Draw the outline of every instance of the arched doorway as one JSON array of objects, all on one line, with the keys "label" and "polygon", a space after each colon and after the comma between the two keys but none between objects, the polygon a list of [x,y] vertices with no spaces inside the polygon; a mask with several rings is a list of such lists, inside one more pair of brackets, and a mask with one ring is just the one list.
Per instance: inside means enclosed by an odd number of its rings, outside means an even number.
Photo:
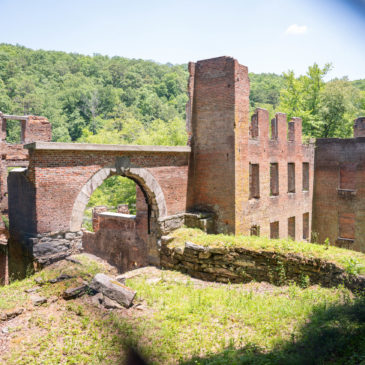
[{"label": "arched doorway", "polygon": [[[101,169],[91,177],[87,183],[83,186],[74,203],[70,224],[70,231],[77,231],[81,228],[84,212],[88,202],[92,194],[105,180],[114,175],[118,175],[129,178],[134,181],[143,195],[147,209],[146,214],[147,218],[146,223],[146,234],[137,236],[143,238],[145,244],[143,253],[146,257],[144,261],[147,264],[159,265],[159,256],[158,241],[160,238],[160,231],[157,219],[166,216],[167,212],[164,195],[160,186],[154,177],[147,169],[141,168],[112,168],[106,167]],[[132,218],[128,223],[128,217],[119,217],[119,223],[115,221],[118,217],[114,214],[109,216],[109,226],[110,230],[114,228],[113,233],[108,232],[104,232],[104,238],[102,238],[103,231],[93,237],[86,232],[83,240],[87,248],[90,249],[90,240],[94,239],[99,249],[98,254],[112,263],[117,262],[125,262],[121,259],[117,261],[116,250],[120,256],[129,247],[133,250],[141,247],[140,239],[133,247],[133,238],[129,238],[128,245],[123,246],[123,242],[117,243],[110,239],[105,245],[120,244],[120,249],[114,246],[114,253],[100,251],[103,247],[99,241],[105,238],[108,234],[115,238],[118,233],[116,226],[120,229],[123,223],[128,230],[139,229],[139,226],[132,222]],[[120,270],[131,269],[130,265],[122,264],[118,264]],[[103,246],[109,249],[109,246]],[[103,217],[104,220],[108,218]]]}]

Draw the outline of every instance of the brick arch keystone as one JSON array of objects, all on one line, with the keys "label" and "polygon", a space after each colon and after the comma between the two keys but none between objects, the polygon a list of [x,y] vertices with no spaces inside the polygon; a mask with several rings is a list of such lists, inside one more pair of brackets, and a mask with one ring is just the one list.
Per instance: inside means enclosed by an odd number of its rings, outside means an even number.
[{"label": "brick arch keystone", "polygon": [[151,206],[152,210],[155,214],[156,218],[167,216],[167,210],[165,198],[162,190],[159,184],[152,174],[146,168],[124,168],[120,169],[106,167],[101,169],[92,176],[82,188],[77,197],[74,203],[70,223],[70,231],[77,231],[81,228],[84,211],[89,200],[93,192],[109,177],[113,175],[120,175],[124,177],[128,177],[135,181],[142,189],[145,192],[148,202]]}]

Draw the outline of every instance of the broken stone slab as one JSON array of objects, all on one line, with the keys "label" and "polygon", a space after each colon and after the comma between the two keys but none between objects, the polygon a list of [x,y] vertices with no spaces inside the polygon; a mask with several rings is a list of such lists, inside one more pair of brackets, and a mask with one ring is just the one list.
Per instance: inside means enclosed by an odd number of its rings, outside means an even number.
[{"label": "broken stone slab", "polygon": [[62,295],[65,300],[73,299],[81,296],[85,293],[88,287],[87,285],[83,284],[83,285],[76,287],[66,289]]},{"label": "broken stone slab", "polygon": [[29,293],[34,293],[41,289],[41,287],[39,286],[35,286],[35,287],[24,290],[26,293],[31,294]]},{"label": "broken stone slab", "polygon": [[116,301],[111,299],[106,296],[104,296],[102,304],[107,309],[122,309],[123,307]]},{"label": "broken stone slab", "polygon": [[103,302],[104,297],[102,293],[99,293],[95,294],[95,295],[91,297],[91,300],[92,304],[97,305],[95,306],[100,306]]},{"label": "broken stone slab", "polygon": [[24,312],[24,310],[23,308],[19,308],[19,309],[12,310],[4,312],[0,314],[0,320],[3,321],[7,321],[16,317]]},{"label": "broken stone slab", "polygon": [[35,294],[31,296],[31,299],[34,306],[39,306],[47,302],[47,298],[46,298]]},{"label": "broken stone slab", "polygon": [[61,275],[54,279],[48,280],[48,282],[53,284],[56,283],[66,280],[74,278],[74,276],[71,276],[67,274],[61,274]]},{"label": "broken stone slab", "polygon": [[131,306],[136,293],[135,291],[114,279],[113,279],[102,273],[95,274],[95,276],[89,286],[93,289],[97,291],[102,293],[109,298],[117,302],[127,308]]}]

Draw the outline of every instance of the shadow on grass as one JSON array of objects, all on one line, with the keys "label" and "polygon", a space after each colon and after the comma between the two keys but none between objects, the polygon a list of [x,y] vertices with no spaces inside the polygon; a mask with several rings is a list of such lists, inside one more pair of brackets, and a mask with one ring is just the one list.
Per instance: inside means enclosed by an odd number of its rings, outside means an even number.
[{"label": "shadow on grass", "polygon": [[290,342],[280,344],[270,352],[266,352],[254,345],[248,345],[241,349],[227,349],[221,353],[203,358],[194,358],[188,361],[179,363],[185,365],[191,364],[198,365],[204,365],[223,364],[221,365],[248,364],[262,365],[265,364],[288,364],[292,365],[303,364],[307,365],[314,364],[345,364],[349,365],[360,364],[365,364],[365,298],[359,298],[354,303],[325,307],[321,307],[317,308],[308,321],[301,329],[299,334]]},{"label": "shadow on grass", "polygon": [[[254,344],[250,344],[240,349],[229,348],[218,354],[210,355],[206,357],[198,357],[178,363],[182,365],[230,365],[253,364],[257,365],[278,364],[282,365],[339,364],[353,365],[358,364],[365,364],[365,298],[358,298],[355,302],[348,304],[317,307],[307,322],[300,330],[299,334],[290,342],[285,342],[278,345],[272,350],[268,352],[258,347]],[[134,336],[133,330],[129,329],[129,336],[124,344],[126,349],[135,348],[138,341]],[[140,349],[142,353],[150,355],[153,361],[146,363],[164,363],[156,360],[159,356],[149,349]],[[120,364],[144,364],[144,362],[126,362],[125,357]]]}]

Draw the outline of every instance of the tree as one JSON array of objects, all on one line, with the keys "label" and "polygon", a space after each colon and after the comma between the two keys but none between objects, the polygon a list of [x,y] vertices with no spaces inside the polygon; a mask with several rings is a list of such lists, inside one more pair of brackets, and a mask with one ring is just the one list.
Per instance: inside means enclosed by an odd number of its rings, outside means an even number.
[{"label": "tree", "polygon": [[306,75],[296,78],[293,71],[288,72],[283,74],[285,82],[285,86],[281,92],[280,99],[280,110],[286,112],[289,119],[293,117],[301,117],[303,122],[303,133],[308,136],[315,137],[319,137],[321,133],[321,124],[319,111],[320,107],[320,94],[325,85],[323,78],[328,73],[331,68],[331,64],[326,64],[322,69],[315,63],[314,65],[309,67]]}]

